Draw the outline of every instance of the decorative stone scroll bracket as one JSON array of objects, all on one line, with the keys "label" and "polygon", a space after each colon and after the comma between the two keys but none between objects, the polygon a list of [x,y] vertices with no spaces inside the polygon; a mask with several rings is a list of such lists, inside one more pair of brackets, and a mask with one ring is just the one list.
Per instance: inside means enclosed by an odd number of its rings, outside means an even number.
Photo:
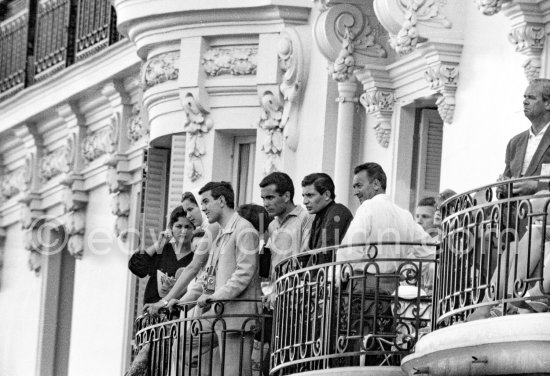
[{"label": "decorative stone scroll bracket", "polygon": [[452,28],[452,22],[443,14],[442,9],[446,2],[431,0],[374,0],[374,9],[380,22],[390,34],[390,44],[395,51],[399,54],[404,55],[413,51],[419,43],[429,39],[420,35],[419,26],[424,25],[434,28]]},{"label": "decorative stone scroll bracket", "polygon": [[366,58],[385,58],[387,54],[386,50],[377,42],[375,30],[370,24],[368,19],[357,5],[349,4],[335,4],[319,16],[314,27],[314,33],[317,45],[328,60],[332,62],[329,66],[328,71],[332,78],[339,82],[349,81],[356,70],[366,63]]},{"label": "decorative stone scroll bracket", "polygon": [[382,147],[387,148],[389,144],[391,133],[391,121],[395,102],[394,93],[392,89],[373,88],[368,90],[360,96],[360,102],[365,109],[367,114],[372,115],[378,120],[373,127],[376,135],[377,141]]},{"label": "decorative stone scroll bracket", "polygon": [[134,145],[138,143],[141,139],[148,139],[149,131],[144,125],[143,118],[142,120],[140,105],[136,103],[132,108],[131,114],[128,120],[127,129],[127,135],[130,145]]},{"label": "decorative stone scroll bracket", "polygon": [[195,181],[202,177],[204,171],[202,161],[202,157],[206,154],[206,150],[204,137],[213,127],[213,122],[206,107],[197,101],[193,93],[187,92],[183,97],[183,107],[187,117],[187,121],[184,128],[188,135],[188,144],[186,149],[188,160],[187,167],[188,175],[191,181]]},{"label": "decorative stone scroll bracket", "polygon": [[35,210],[31,209],[31,197],[27,197],[20,200],[21,207],[20,211],[21,225],[23,232],[23,247],[29,252],[28,259],[28,263],[29,269],[37,275],[39,275],[42,263],[42,259],[41,256],[43,252],[41,245],[41,238],[43,235],[42,227],[45,223],[44,218],[44,213],[39,210]]},{"label": "decorative stone scroll bracket", "polygon": [[508,38],[509,40],[515,47],[516,52],[522,53],[526,58],[523,64],[524,71],[526,76],[529,81],[540,77],[541,66],[542,66],[541,58],[543,51],[545,36],[545,31],[543,23],[528,23],[516,27],[509,33]]},{"label": "decorative stone scroll bracket", "polygon": [[280,158],[284,147],[283,133],[284,125],[280,124],[283,116],[283,105],[279,95],[268,90],[263,93],[260,100],[262,110],[257,126],[266,132],[266,138],[261,148],[266,156],[264,167],[264,172],[266,175],[280,169]]},{"label": "decorative stone scroll bracket", "polygon": [[425,78],[430,89],[434,91],[437,95],[436,105],[437,105],[439,114],[444,122],[449,124],[453,121],[455,106],[455,95],[457,88],[459,76],[458,64],[440,63],[428,67],[424,74]]},{"label": "decorative stone scroll bracket", "polygon": [[73,175],[73,180],[64,182],[65,187],[63,194],[64,199],[63,204],[64,213],[61,217],[61,222],[64,227],[67,238],[67,248],[70,254],[77,259],[81,259],[84,251],[84,234],[86,225],[85,218],[85,211],[88,199],[87,194],[84,190],[79,188],[82,184],[82,177]]},{"label": "decorative stone scroll bracket", "polygon": [[475,0],[477,7],[482,13],[483,14],[489,16],[493,15],[501,11],[503,5],[511,2],[513,0]]}]

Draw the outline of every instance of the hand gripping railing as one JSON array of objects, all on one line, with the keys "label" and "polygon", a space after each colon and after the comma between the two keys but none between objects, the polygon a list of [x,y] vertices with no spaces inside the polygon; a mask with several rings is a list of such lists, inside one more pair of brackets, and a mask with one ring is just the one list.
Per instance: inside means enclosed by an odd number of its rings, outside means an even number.
[{"label": "hand gripping railing", "polygon": [[[252,344],[255,336],[260,342],[269,342],[263,336],[267,315],[261,314],[260,301],[253,300],[235,299],[236,300],[214,301],[209,307],[200,308],[191,303],[181,305],[178,312],[161,311],[159,316],[142,315],[136,321],[136,352],[145,352],[146,364],[151,376],[210,375],[251,375],[252,369],[251,359],[252,353]],[[255,366],[261,369],[263,361],[267,361],[263,347],[260,347],[259,362]],[[246,308],[257,307],[248,313]]]},{"label": "hand gripping railing", "polygon": [[383,258],[388,254],[408,255],[411,247],[431,247],[435,253],[435,244],[424,244],[408,242],[381,242],[376,244],[354,245],[365,249],[365,259],[336,262],[337,248],[328,248],[301,254],[284,259],[275,269],[277,279],[275,285],[277,296],[274,309],[271,366],[271,375],[282,375],[314,370],[347,366],[399,366],[402,357],[411,352],[422,332],[429,332],[431,309],[431,296],[423,291],[422,284],[434,273],[435,261],[426,259],[400,258]]},{"label": "hand gripping railing", "polygon": [[[530,177],[492,184],[452,197],[441,205],[442,218],[441,249],[439,255],[439,269],[435,291],[434,322],[436,329],[458,322],[522,312],[532,312],[545,310],[548,303],[544,281],[548,282],[550,277],[545,277],[549,272],[548,262],[549,256],[548,208],[550,200],[548,185],[549,177]],[[521,186],[530,186],[532,194],[519,194]]]}]

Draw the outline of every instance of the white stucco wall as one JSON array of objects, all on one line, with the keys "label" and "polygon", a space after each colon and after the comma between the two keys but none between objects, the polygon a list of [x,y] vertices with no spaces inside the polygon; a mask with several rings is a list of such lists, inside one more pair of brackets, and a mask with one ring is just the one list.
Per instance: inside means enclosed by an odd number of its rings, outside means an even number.
[{"label": "white stucco wall", "polygon": [[113,233],[114,216],[109,211],[110,199],[106,185],[90,192],[86,220],[85,248],[83,258],[76,263],[73,309],[73,315],[69,364],[69,376],[104,375],[123,375],[121,358],[124,351],[124,338],[126,306],[128,299],[127,291],[128,255],[117,247],[117,241]]},{"label": "white stucco wall", "polygon": [[511,137],[527,128],[530,124],[523,115],[522,106],[523,93],[527,84],[522,66],[523,58],[506,39],[511,26],[509,20],[501,13],[491,17],[484,16],[476,8],[473,2],[465,2],[466,20],[464,39],[464,47],[460,67],[459,86],[456,95],[456,107],[453,124],[445,126],[444,131],[442,163],[441,190],[449,188],[459,192],[494,182],[504,169],[504,160],[506,144]]},{"label": "white stucco wall", "polygon": [[23,235],[20,224],[16,223],[7,228],[7,234],[4,247],[3,265],[0,275],[0,375],[33,375],[35,371],[38,336],[38,324],[40,308],[41,278],[28,269],[28,252],[23,247]]}]

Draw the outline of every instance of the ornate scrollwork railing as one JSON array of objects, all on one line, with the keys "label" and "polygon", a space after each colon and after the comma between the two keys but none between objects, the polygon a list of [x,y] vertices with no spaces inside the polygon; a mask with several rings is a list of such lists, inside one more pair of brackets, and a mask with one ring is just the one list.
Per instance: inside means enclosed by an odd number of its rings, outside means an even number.
[{"label": "ornate scrollwork railing", "polygon": [[[437,328],[468,320],[521,312],[532,312],[544,308],[544,295],[548,294],[543,285],[548,253],[546,249],[549,201],[548,177],[529,177],[488,185],[450,198],[442,204],[441,209],[443,219],[437,285],[434,291],[434,323]],[[532,184],[539,192],[535,194],[525,195],[514,194],[514,187],[518,188],[518,184]],[[542,291],[537,296],[525,297],[528,290],[538,285]]]},{"label": "ornate scrollwork railing", "polygon": [[75,57],[77,62],[114,43],[120,39],[119,35],[116,28],[116,14],[112,6],[110,1],[98,0],[79,0],[76,34],[76,40]]},{"label": "ornate scrollwork railing", "polygon": [[[178,310],[172,312],[162,311],[159,316],[150,316],[146,314],[136,319],[136,352],[146,350],[148,359],[149,376],[211,375],[218,374],[233,375],[250,375],[252,367],[252,343],[255,337],[260,343],[269,342],[265,335],[266,323],[270,316],[258,313],[235,313],[229,306],[243,303],[261,305],[261,301],[237,300],[215,301],[210,308],[203,310],[191,303],[180,306]],[[268,361],[264,347],[260,345],[254,366],[259,371],[264,367],[263,362]]]},{"label": "ornate scrollwork railing", "polygon": [[430,247],[435,249],[435,244],[425,244],[406,242],[385,242],[358,246],[365,247],[367,257],[363,259],[337,262],[335,256],[339,249],[331,248],[304,253],[285,259],[274,268],[277,278],[275,285],[277,296],[274,309],[271,366],[271,375],[283,375],[313,370],[347,366],[399,366],[401,359],[412,351],[419,337],[430,329],[431,297],[422,290],[423,277],[430,275],[435,267],[435,260],[404,258],[383,258],[385,247],[402,247],[399,254],[408,256],[410,247]]}]

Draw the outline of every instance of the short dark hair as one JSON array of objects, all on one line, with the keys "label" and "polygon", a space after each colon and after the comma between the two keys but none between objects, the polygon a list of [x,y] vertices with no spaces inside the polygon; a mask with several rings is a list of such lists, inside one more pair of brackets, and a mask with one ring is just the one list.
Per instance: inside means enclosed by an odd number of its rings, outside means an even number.
[{"label": "short dark hair", "polygon": [[308,175],[304,177],[301,183],[302,187],[313,185],[316,191],[322,194],[326,191],[330,191],[330,197],[335,200],[335,194],[334,190],[335,190],[334,182],[328,174],[322,173],[314,173]]},{"label": "short dark hair", "polygon": [[169,222],[169,228],[171,229],[175,222],[177,222],[180,217],[182,217],[186,218],[186,213],[182,206],[180,205],[179,205],[171,212]]},{"label": "short dark hair", "polygon": [[440,204],[453,196],[457,194],[454,190],[448,189],[446,189],[439,193],[438,199],[438,203]]},{"label": "short dark hair", "polygon": [[287,192],[291,193],[290,194],[290,201],[293,202],[294,191],[294,187],[293,182],[289,175],[283,172],[273,172],[263,178],[259,185],[261,189],[272,184],[276,186],[276,192],[281,195]]},{"label": "short dark hair", "polygon": [[199,206],[197,201],[195,197],[192,193],[187,191],[183,193],[181,201],[182,203],[186,200],[188,200],[192,203],[197,206]]},{"label": "short dark hair", "polygon": [[258,205],[254,204],[245,204],[240,206],[237,210],[238,214],[245,219],[249,221],[258,232],[262,233],[266,231],[271,220],[268,213],[263,206]]},{"label": "short dark hair", "polygon": [[425,197],[421,199],[420,199],[417,205],[418,206],[425,206],[436,207],[436,199],[433,197]]},{"label": "short dark hair", "polygon": [[368,162],[363,164],[359,165],[354,168],[354,174],[357,174],[362,171],[366,171],[369,182],[371,182],[376,178],[380,183],[381,187],[384,191],[386,190],[387,178],[385,173],[383,169],[379,164],[372,162]]},{"label": "short dark hair", "polygon": [[204,192],[211,191],[211,194],[214,199],[218,199],[221,196],[223,196],[229,208],[234,209],[234,192],[232,187],[230,183],[225,181],[215,182],[213,181],[208,183],[199,190],[199,195],[202,195]]}]

